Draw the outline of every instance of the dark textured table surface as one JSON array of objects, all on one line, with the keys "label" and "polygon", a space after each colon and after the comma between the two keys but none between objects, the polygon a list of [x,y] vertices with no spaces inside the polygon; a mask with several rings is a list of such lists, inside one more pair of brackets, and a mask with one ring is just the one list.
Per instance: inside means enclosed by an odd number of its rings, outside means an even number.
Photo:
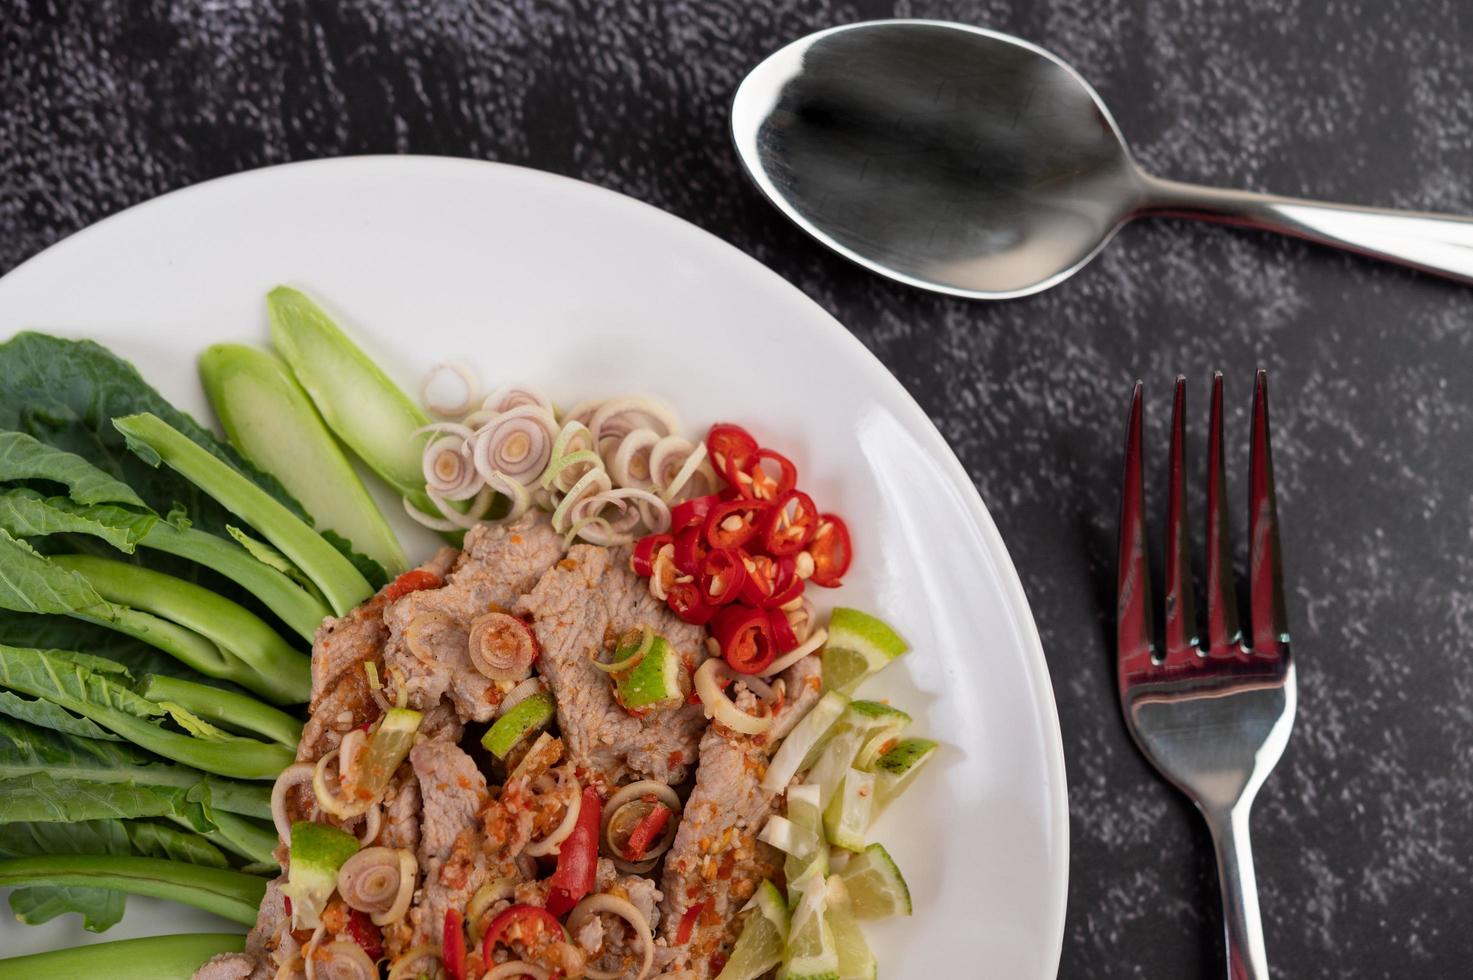
[{"label": "dark textured table surface", "polygon": [[1151,435],[1164,448],[1169,382],[1178,371],[1193,380],[1199,438],[1209,370],[1228,372],[1236,498],[1241,500],[1250,370],[1273,372],[1276,463],[1301,695],[1296,733],[1254,811],[1258,872],[1271,960],[1283,977],[1468,977],[1473,952],[1473,505],[1473,290],[1293,242],[1171,222],[1134,226],[1078,277],[1039,298],[989,305],[933,297],[880,280],[827,253],[779,218],[741,176],[725,131],[728,98],[746,68],[788,39],[831,24],[892,15],[958,19],[1019,34],[1059,52],[1098,86],[1145,166],[1168,177],[1365,203],[1473,213],[1473,10],[1460,0],[1069,0],[885,3],[659,0],[494,3],[0,0],[0,273],[96,219],[171,189],[243,169],[304,158],[385,151],[463,155],[544,168],[616,189],[690,219],[772,266],[845,323],[903,380],[958,450],[1003,531],[1032,602],[1052,670],[1067,757],[1073,855],[1062,977],[1196,978],[1222,975],[1215,874],[1204,829],[1185,801],[1154,776],[1127,740],[1113,697],[1109,635],[1119,437],[1131,381],[1148,380]]}]

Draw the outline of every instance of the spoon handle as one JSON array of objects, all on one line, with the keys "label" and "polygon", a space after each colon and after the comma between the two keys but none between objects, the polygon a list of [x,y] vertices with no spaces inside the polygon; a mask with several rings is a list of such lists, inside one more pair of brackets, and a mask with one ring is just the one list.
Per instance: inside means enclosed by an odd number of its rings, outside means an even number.
[{"label": "spoon handle", "polygon": [[1417,268],[1464,282],[1473,283],[1473,218],[1439,214],[1324,203],[1273,195],[1200,186],[1142,175],[1144,202],[1136,214],[1186,217],[1276,232]]}]

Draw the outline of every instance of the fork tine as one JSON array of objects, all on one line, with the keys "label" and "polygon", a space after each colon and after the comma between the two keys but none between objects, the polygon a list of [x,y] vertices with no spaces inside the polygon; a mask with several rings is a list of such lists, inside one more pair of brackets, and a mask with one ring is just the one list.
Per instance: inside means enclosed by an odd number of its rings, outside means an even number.
[{"label": "fork tine", "polygon": [[1288,642],[1288,630],[1283,585],[1279,536],[1269,432],[1267,373],[1261,369],[1256,375],[1252,414],[1252,431],[1250,457],[1250,535],[1249,574],[1252,645],[1253,652],[1262,655],[1276,656]]},{"label": "fork tine", "polygon": [[1206,571],[1207,575],[1206,592],[1208,635],[1206,652],[1216,655],[1225,655],[1235,650],[1241,636],[1233,584],[1231,537],[1225,500],[1226,492],[1223,429],[1223,375],[1217,371],[1213,376],[1208,443],[1208,465],[1206,499]]},{"label": "fork tine", "polygon": [[1170,664],[1195,659],[1196,635],[1196,621],[1191,579],[1189,537],[1185,529],[1185,403],[1186,379],[1179,375],[1175,384],[1170,448],[1165,577],[1165,663]]},{"label": "fork tine", "polygon": [[1150,578],[1145,535],[1142,448],[1143,384],[1137,381],[1132,401],[1126,437],[1119,538],[1117,592],[1117,648],[1121,684],[1129,673],[1151,668],[1153,654],[1153,629],[1150,592]]}]

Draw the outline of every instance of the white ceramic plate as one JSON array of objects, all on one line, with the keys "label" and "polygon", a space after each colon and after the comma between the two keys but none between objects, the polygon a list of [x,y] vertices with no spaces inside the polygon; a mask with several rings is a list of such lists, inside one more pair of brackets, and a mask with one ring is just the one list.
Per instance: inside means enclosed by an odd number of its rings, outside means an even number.
[{"label": "white ceramic plate", "polygon": [[[916,916],[878,924],[869,932],[885,975],[904,978],[979,977],[1038,980],[1056,975],[1065,906],[1068,834],[1061,739],[1046,664],[1028,605],[1005,547],[964,470],[920,408],[862,345],[800,292],[734,248],[666,213],[592,186],[524,169],[465,160],[384,157],[335,160],[261,170],[183,190],[110,218],[48,250],[0,280],[0,339],[26,327],[99,340],[130,360],[173,402],[205,419],[210,414],[195,377],[194,358],[211,341],[266,339],[263,295],[278,282],[311,291],[409,391],[438,359],[464,359],[478,366],[486,382],[529,381],[563,403],[629,392],[656,394],[678,408],[692,434],[718,419],[744,422],[763,442],[791,455],[820,506],[845,515],[853,531],[857,560],[843,590],[814,598],[874,609],[908,636],[914,652],[863,689],[911,711],[915,730],[946,742],[945,752],[875,828],[909,879]],[[12,954],[114,938],[225,928],[228,923],[188,909],[134,898],[124,922],[100,937],[81,932],[75,915],[35,928],[0,921],[0,950]],[[418,554],[431,549],[429,535],[404,525],[405,539]]]}]

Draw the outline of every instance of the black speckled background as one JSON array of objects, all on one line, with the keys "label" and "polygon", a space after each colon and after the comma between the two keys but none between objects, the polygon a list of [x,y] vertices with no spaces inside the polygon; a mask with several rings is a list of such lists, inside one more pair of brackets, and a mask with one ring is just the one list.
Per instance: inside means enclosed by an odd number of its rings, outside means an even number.
[{"label": "black speckled background", "polygon": [[1117,717],[1108,644],[1119,441],[1130,382],[1148,379],[1153,437],[1164,448],[1167,386],[1178,371],[1193,379],[1200,436],[1208,371],[1228,371],[1237,499],[1241,499],[1250,370],[1272,370],[1277,473],[1301,688],[1296,734],[1254,811],[1258,870],[1271,960],[1282,977],[1468,977],[1473,951],[1473,489],[1473,290],[1281,239],[1167,222],[1132,227],[1078,277],[1042,297],[985,306],[926,295],[877,279],[825,252],[775,214],[742,177],[725,132],[728,98],[746,68],[793,36],[836,23],[895,15],[958,19],[1023,35],[1070,59],[1107,99],[1144,166],[1168,177],[1358,202],[1473,213],[1473,10],[1462,0],[1069,0],[884,3],[658,0],[494,3],[0,0],[0,272],[101,217],[170,189],[247,168],[312,157],[397,151],[475,156],[556,171],[619,190],[688,218],[763,260],[836,315],[883,359],[931,414],[965,462],[1007,539],[1037,616],[1052,670],[1068,761],[1073,859],[1062,977],[1200,978],[1222,976],[1215,874],[1205,833],[1191,809],[1138,758]]}]

